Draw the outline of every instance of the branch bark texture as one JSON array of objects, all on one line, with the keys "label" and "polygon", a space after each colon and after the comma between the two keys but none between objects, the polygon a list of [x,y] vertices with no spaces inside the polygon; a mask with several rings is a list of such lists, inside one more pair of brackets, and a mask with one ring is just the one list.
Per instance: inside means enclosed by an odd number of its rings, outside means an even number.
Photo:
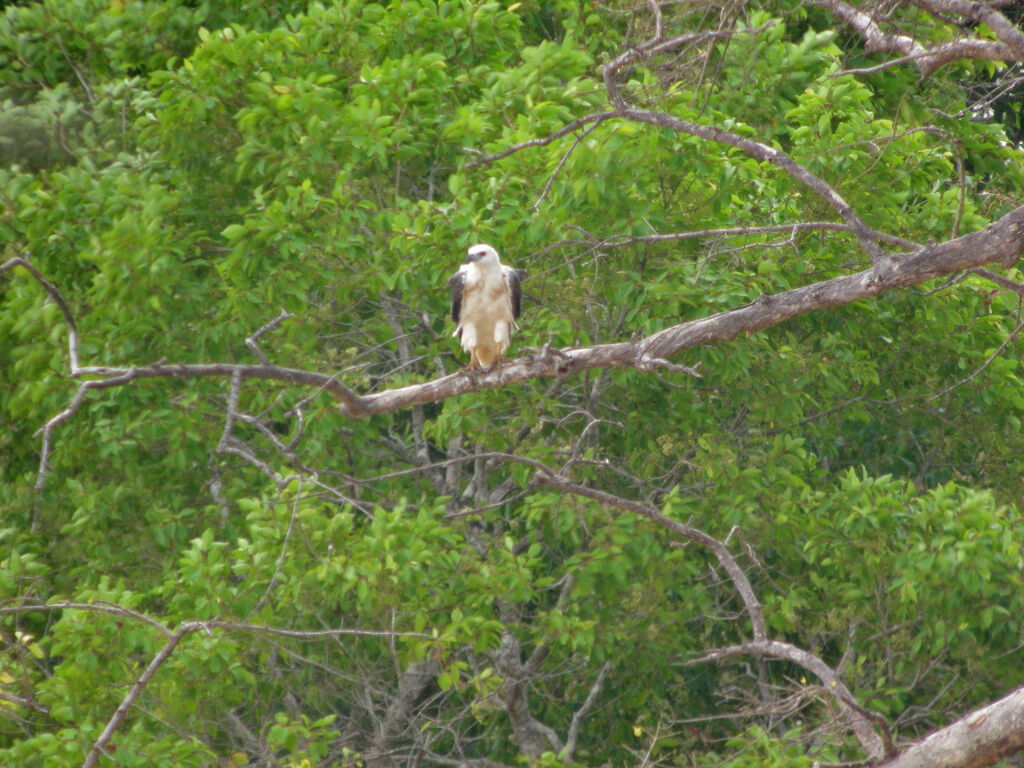
[{"label": "branch bark texture", "polygon": [[878,768],[982,768],[1024,750],[1024,687],[1020,687],[1003,698],[987,706],[972,712],[950,725],[930,735],[891,759],[879,764]]}]

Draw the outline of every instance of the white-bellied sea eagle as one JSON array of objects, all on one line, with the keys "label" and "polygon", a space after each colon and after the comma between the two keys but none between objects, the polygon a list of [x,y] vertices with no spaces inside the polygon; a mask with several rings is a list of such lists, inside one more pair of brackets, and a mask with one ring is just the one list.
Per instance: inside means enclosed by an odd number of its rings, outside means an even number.
[{"label": "white-bellied sea eagle", "polygon": [[469,368],[489,369],[498,363],[507,348],[521,308],[521,281],[526,275],[525,271],[511,268],[502,264],[495,249],[485,243],[469,247],[466,261],[448,281],[451,299],[451,315],[457,326],[453,336],[460,337],[462,349],[470,354]]}]

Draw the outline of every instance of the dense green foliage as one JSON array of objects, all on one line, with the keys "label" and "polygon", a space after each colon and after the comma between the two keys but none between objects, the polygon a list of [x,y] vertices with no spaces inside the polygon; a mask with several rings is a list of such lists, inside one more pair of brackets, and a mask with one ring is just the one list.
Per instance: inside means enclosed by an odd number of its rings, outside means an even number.
[{"label": "dense green foliage", "polygon": [[[500,703],[508,688],[495,664],[507,629],[528,654],[546,650],[528,690],[530,714],[563,738],[606,661],[607,679],[580,725],[576,764],[635,766],[643,755],[677,765],[801,765],[862,754],[813,688],[750,718],[714,717],[794,694],[808,675],[789,664],[743,660],[684,667],[707,649],[741,641],[750,630],[735,592],[712,558],[641,519],[530,483],[534,466],[496,457],[432,468],[431,463],[497,451],[570,471],[573,480],[648,504],[740,547],[772,632],[838,665],[858,699],[910,739],[1024,681],[1019,647],[1024,625],[1024,521],[1019,512],[1024,396],[1020,354],[1012,343],[978,372],[1020,323],[1020,298],[974,276],[807,316],[759,334],[687,354],[703,376],[619,370],[520,384],[364,420],[346,419],[326,393],[247,380],[240,391],[235,453],[222,451],[228,380],[145,380],[88,395],[82,408],[54,431],[49,470],[38,494],[39,427],[66,406],[79,383],[68,379],[67,326],[57,306],[24,269],[0,275],[0,609],[31,600],[118,605],[170,628],[197,620],[311,631],[338,628],[390,631],[400,636],[291,637],[223,626],[184,637],[114,736],[106,765],[355,765],[378,747],[405,669],[430,669],[430,683],[388,741],[394,765],[487,758],[513,765],[524,756]],[[599,66],[653,32],[648,14],[592,2],[211,2],[43,0],[6,7],[0,23],[0,227],[6,259],[27,253],[76,313],[83,364],[117,366],[200,361],[257,362],[244,340],[284,309],[296,315],[259,340],[273,364],[330,373],[362,393],[428,380],[465,362],[450,335],[444,282],[472,242],[492,242],[511,265],[529,270],[524,317],[512,350],[621,341],[854,269],[865,260],[852,235],[824,230],[641,242],[649,234],[836,219],[822,199],[774,166],[690,136],[615,119],[481,165],[472,162],[607,107]],[[630,97],[694,123],[715,125],[778,147],[839,190],[871,227],[919,242],[978,230],[1011,208],[1024,187],[1024,162],[998,125],[973,119],[961,81],[999,73],[995,65],[952,64],[922,82],[907,68],[844,74],[881,60],[820,9],[772,1],[746,5],[732,35],[632,71]],[[68,609],[0,614],[0,764],[79,766],[127,691],[167,640],[154,626],[123,613]],[[665,8],[672,35],[716,21],[685,4]],[[919,29],[941,41],[948,28]]]}]

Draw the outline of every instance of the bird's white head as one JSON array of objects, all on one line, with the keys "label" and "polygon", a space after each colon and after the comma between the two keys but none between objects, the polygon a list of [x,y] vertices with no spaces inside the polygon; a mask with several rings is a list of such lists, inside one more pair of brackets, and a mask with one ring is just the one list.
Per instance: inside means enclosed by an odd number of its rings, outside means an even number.
[{"label": "bird's white head", "polygon": [[498,254],[494,248],[485,244],[477,244],[469,247],[466,263],[475,263],[478,267],[485,268],[495,267],[500,265],[500,260]]}]

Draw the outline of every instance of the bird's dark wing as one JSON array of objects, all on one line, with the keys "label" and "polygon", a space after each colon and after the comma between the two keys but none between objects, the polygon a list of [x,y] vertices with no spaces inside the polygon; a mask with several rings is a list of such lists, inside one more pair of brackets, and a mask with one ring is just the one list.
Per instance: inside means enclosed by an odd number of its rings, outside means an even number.
[{"label": "bird's dark wing", "polygon": [[506,281],[508,286],[512,306],[513,318],[518,319],[521,313],[521,299],[522,295],[521,286],[521,282],[527,275],[526,271],[506,267],[504,271]]},{"label": "bird's dark wing", "polygon": [[447,282],[450,291],[451,305],[451,317],[455,323],[459,323],[460,319],[461,309],[465,279],[465,275],[461,270],[453,275]]}]

